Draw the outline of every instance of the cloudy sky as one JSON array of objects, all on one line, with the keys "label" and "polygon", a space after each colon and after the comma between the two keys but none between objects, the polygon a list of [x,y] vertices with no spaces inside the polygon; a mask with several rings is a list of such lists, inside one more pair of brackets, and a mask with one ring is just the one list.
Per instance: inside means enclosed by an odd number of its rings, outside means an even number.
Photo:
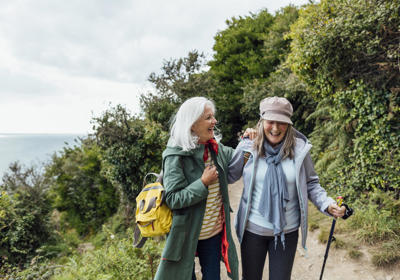
[{"label": "cloudy sky", "polygon": [[0,2],[0,133],[86,133],[90,131],[90,119],[94,116],[98,116],[111,105],[123,104],[134,113],[140,112],[138,95],[152,89],[146,78],[153,72],[159,73],[163,61],[175,58],[185,57],[190,50],[197,50],[211,57],[215,34],[226,28],[225,21],[234,16],[245,16],[266,8],[271,13],[275,13],[278,9],[291,3],[295,5],[306,4],[308,0],[206,0],[198,1],[168,0],[83,0],[14,0]]}]

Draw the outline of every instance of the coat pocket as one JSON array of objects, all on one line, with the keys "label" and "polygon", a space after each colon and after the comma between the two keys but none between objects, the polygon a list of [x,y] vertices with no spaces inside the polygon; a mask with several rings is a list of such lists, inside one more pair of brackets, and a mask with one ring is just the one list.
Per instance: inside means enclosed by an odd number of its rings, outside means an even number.
[{"label": "coat pocket", "polygon": [[172,222],[171,230],[168,235],[165,247],[163,251],[162,258],[167,260],[174,261],[179,261],[182,257],[182,251],[184,247],[185,243],[185,239],[187,234],[186,229],[187,215],[174,214]]}]

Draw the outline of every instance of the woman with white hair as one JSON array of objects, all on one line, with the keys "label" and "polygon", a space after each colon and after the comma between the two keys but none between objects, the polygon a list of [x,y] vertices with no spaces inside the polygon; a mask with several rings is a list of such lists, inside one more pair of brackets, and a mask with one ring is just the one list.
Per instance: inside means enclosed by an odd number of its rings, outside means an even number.
[{"label": "woman with white hair", "polygon": [[163,181],[166,192],[166,203],[173,212],[173,219],[172,226],[167,238],[155,279],[174,280],[181,280],[196,279],[194,271],[194,257],[198,256],[201,268],[203,280],[220,280],[220,261],[224,261],[228,276],[232,279],[238,279],[238,261],[235,246],[231,235],[230,218],[230,206],[228,193],[227,172],[228,165],[233,155],[233,149],[225,146],[219,142],[220,137],[214,133],[217,122],[215,118],[215,106],[211,101],[203,97],[193,97],[184,102],[180,107],[177,113],[170,132],[170,138],[166,148],[163,153],[163,168],[164,174]]}]

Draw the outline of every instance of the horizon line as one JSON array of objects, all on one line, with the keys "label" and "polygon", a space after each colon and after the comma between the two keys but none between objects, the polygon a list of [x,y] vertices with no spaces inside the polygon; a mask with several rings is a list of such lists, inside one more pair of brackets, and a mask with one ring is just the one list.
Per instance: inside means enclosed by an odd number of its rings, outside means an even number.
[{"label": "horizon line", "polygon": [[37,134],[35,135],[41,134],[45,135],[50,134],[56,134],[63,135],[61,134],[68,135],[87,135],[90,133],[88,132],[1,132],[0,130],[0,135],[6,135],[19,134],[17,135],[26,134]]}]

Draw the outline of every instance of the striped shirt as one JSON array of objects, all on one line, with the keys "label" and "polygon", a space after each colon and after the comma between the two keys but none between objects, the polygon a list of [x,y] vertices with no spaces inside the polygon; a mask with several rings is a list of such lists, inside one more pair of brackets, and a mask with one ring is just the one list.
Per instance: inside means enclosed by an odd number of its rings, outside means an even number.
[{"label": "striped shirt", "polygon": [[[222,231],[222,199],[220,190],[219,179],[217,181],[209,185],[208,188],[209,193],[207,198],[205,214],[204,215],[202,227],[200,233],[199,240],[202,240],[210,238]],[[209,157],[205,163],[206,166],[213,164],[209,150],[207,149]]]}]

